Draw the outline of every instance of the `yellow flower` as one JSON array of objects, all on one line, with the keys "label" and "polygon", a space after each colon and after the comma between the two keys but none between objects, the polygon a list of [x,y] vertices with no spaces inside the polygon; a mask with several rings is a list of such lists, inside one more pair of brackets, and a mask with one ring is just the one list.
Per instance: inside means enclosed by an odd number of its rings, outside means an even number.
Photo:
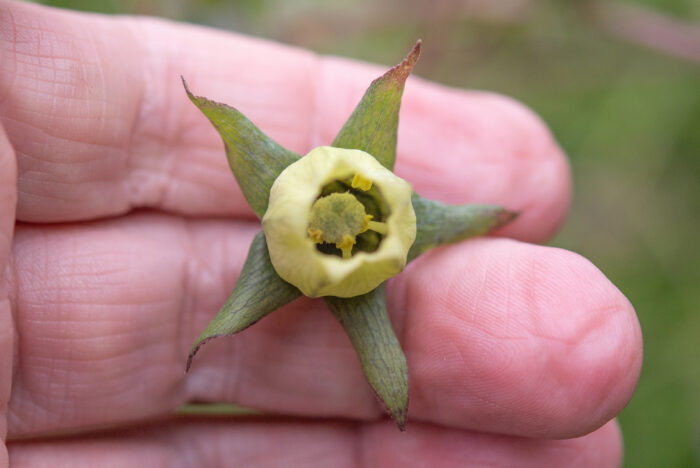
[{"label": "yellow flower", "polygon": [[374,157],[363,151],[330,147],[317,147],[304,157],[288,166],[278,177],[271,188],[268,208],[263,218],[263,227],[273,267],[281,278],[297,287],[305,295],[311,297],[327,296],[350,297],[367,293],[402,270],[406,264],[407,254],[416,237],[416,218],[411,201],[411,186],[380,164]]},{"label": "yellow flower", "polygon": [[[420,40],[403,61],[372,82],[361,100],[329,147],[316,148],[304,157],[284,148],[272,140],[235,108],[193,95],[185,85],[188,96],[212,123],[223,139],[229,164],[243,193],[254,212],[263,219],[263,231],[255,236],[238,280],[228,300],[196,340],[189,354],[186,369],[201,346],[213,338],[237,333],[303,294],[312,297],[323,296],[331,312],[343,327],[356,350],[368,381],[401,430],[405,429],[408,400],[408,372],[406,360],[388,316],[384,281],[400,272],[407,263],[432,248],[486,233],[514,218],[514,213],[492,205],[447,205],[426,199],[411,191],[411,186],[391,172],[395,162],[399,109],[405,82],[420,53]],[[341,148],[365,148],[365,152]]]}]

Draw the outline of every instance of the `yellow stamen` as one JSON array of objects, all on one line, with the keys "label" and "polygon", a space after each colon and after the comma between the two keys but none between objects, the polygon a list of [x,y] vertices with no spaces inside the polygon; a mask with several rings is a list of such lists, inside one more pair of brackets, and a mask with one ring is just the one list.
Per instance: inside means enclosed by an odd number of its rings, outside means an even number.
[{"label": "yellow stamen", "polygon": [[356,241],[355,238],[345,233],[341,242],[336,243],[336,247],[342,251],[342,256],[345,260],[351,258],[352,248]]},{"label": "yellow stamen", "polygon": [[366,216],[365,214],[365,218],[362,229],[360,232],[361,233],[362,233],[368,230],[370,221],[373,219],[373,215],[371,215],[367,214]]},{"label": "yellow stamen", "polygon": [[359,173],[355,173],[351,183],[352,188],[359,189],[363,191],[367,191],[371,189],[372,185],[372,180],[363,176]]},{"label": "yellow stamen", "polygon": [[323,231],[319,229],[311,227],[308,230],[308,232],[309,236],[313,242],[319,244],[323,242]]},{"label": "yellow stamen", "polygon": [[387,224],[383,222],[369,221],[368,224],[368,229],[372,230],[380,234],[385,235],[387,234],[388,230],[388,226]]}]

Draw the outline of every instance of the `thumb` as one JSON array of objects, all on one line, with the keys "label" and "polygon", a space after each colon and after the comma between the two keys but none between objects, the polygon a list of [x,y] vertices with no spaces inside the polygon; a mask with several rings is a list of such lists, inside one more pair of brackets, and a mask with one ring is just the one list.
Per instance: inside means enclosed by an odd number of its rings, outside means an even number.
[{"label": "thumb", "polygon": [[11,316],[7,276],[8,262],[15,219],[15,210],[17,198],[17,169],[14,151],[7,138],[4,129],[0,125],[0,468],[5,468],[9,466],[8,453],[4,443],[6,435],[6,418],[11,386],[13,351],[13,339],[14,329]]}]

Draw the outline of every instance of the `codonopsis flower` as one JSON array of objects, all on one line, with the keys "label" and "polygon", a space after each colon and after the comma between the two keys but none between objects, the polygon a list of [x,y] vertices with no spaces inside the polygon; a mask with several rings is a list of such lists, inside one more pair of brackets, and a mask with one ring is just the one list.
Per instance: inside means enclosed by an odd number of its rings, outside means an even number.
[{"label": "codonopsis flower", "polygon": [[229,299],[194,343],[187,362],[188,370],[198,349],[210,339],[239,332],[278,308],[301,296],[322,297],[347,334],[357,353],[367,380],[401,430],[405,428],[408,400],[408,372],[405,358],[389,320],[383,283],[403,269],[407,263],[433,247],[484,234],[512,219],[516,214],[494,205],[447,205],[425,199],[412,191],[410,184],[392,173],[395,160],[399,108],[405,82],[420,54],[420,40],[403,61],[373,82],[331,145],[316,148],[303,157],[276,144],[235,108],[193,95],[185,84],[187,95],[212,123],[223,139],[230,167],[251,207],[262,220],[263,230],[255,236],[239,278]]},{"label": "codonopsis flower", "polygon": [[262,222],[272,263],[281,278],[294,285],[305,295],[311,297],[327,296],[352,297],[370,292],[387,279],[399,273],[405,267],[408,252],[416,237],[416,219],[411,200],[411,186],[380,164],[374,157],[362,151],[329,147],[319,147],[285,169],[272,186],[269,205]]}]

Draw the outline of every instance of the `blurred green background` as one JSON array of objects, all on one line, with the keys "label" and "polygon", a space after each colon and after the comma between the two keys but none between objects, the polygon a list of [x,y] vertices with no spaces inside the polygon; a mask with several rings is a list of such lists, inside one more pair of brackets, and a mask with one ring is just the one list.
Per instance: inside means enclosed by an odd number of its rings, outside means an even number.
[{"label": "blurred green background", "polygon": [[448,85],[497,91],[522,100],[542,116],[572,160],[576,195],[569,220],[552,244],[579,252],[593,261],[629,297],[638,312],[645,338],[644,368],[636,395],[620,417],[626,443],[626,467],[700,467],[700,284],[700,62],[700,0],[556,1],[508,0],[387,0],[383,1],[313,0],[46,0],[44,4],[109,13],[139,13],[205,24],[304,46],[323,54],[337,54],[389,65],[396,64],[419,36],[424,40],[424,52],[415,73]]}]

